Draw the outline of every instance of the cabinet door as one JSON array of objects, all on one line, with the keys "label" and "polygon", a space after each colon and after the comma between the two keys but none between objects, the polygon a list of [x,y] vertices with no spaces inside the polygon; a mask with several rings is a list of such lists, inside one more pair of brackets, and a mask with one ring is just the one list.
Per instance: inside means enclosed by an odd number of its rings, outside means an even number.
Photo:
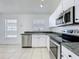
[{"label": "cabinet door", "polygon": [[73,51],[68,50],[67,58],[70,59],[79,59],[79,56],[78,56],[72,52]]},{"label": "cabinet door", "polygon": [[60,2],[54,13],[50,16],[49,21],[49,26],[51,27],[55,27],[56,25],[56,19],[61,15],[59,14],[63,13],[62,5],[62,1],[60,1]]},{"label": "cabinet door", "polygon": [[76,54],[69,50],[68,53],[69,51],[68,56],[68,58],[73,59],[79,59],[79,55],[78,57]]},{"label": "cabinet door", "polygon": [[62,53],[62,59],[68,59],[66,55],[67,54]]},{"label": "cabinet door", "polygon": [[50,16],[49,21],[49,27],[55,27],[56,25],[56,20],[54,16],[54,14]]},{"label": "cabinet door", "polygon": [[79,59],[79,56],[78,56],[74,54],[72,54],[72,59]]},{"label": "cabinet door", "polygon": [[62,59],[79,59],[79,56],[78,56],[71,51],[66,48],[63,46],[62,47],[62,56],[63,54]]},{"label": "cabinet door", "polygon": [[79,0],[75,0],[75,18],[78,20],[74,21],[79,23]]},{"label": "cabinet door", "polygon": [[39,34],[37,35],[32,35],[32,47],[46,47],[47,45],[47,37],[48,36]]},{"label": "cabinet door", "polygon": [[47,39],[46,35],[40,35],[40,38],[39,43],[40,41],[39,46],[42,47],[46,47],[47,43]]},{"label": "cabinet door", "polygon": [[38,47],[39,43],[38,39],[39,40],[40,40],[39,35],[32,35],[32,47]]},{"label": "cabinet door", "polygon": [[63,10],[62,1],[61,1],[58,6],[58,7],[55,12],[57,16],[57,19],[61,14],[62,12],[63,14]]},{"label": "cabinet door", "polygon": [[63,9],[64,11],[75,5],[74,0],[62,0],[63,5]]},{"label": "cabinet door", "polygon": [[68,49],[63,46],[62,47],[62,59],[72,59],[71,55],[73,55],[71,53]]}]

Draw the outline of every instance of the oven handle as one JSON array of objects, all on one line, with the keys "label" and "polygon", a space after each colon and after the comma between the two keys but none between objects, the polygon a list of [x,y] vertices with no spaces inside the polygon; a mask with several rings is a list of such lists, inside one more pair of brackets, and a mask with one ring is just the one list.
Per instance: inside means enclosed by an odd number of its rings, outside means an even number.
[{"label": "oven handle", "polygon": [[59,44],[53,40],[51,40],[49,41],[55,44],[55,45],[60,46],[60,44]]}]

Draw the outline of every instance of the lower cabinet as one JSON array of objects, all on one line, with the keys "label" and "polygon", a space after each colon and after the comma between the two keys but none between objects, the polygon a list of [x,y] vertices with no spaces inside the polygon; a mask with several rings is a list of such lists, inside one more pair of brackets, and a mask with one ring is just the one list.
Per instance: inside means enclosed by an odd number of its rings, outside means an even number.
[{"label": "lower cabinet", "polygon": [[62,53],[62,59],[68,59],[66,55],[67,54]]},{"label": "lower cabinet", "polygon": [[79,56],[78,56],[66,48],[67,47],[62,46],[62,55],[61,59],[79,59]]},{"label": "lower cabinet", "polygon": [[47,35],[39,34],[36,34],[32,35],[32,47],[47,47],[47,42],[48,36]]}]

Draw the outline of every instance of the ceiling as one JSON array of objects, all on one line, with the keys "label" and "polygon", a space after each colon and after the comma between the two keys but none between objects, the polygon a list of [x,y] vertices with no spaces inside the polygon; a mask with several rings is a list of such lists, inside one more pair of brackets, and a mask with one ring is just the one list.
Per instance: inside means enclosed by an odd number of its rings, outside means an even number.
[{"label": "ceiling", "polygon": [[44,3],[44,8],[40,8],[41,0],[0,0],[0,13],[52,13],[56,8],[59,2],[59,0],[44,0],[43,5]]}]

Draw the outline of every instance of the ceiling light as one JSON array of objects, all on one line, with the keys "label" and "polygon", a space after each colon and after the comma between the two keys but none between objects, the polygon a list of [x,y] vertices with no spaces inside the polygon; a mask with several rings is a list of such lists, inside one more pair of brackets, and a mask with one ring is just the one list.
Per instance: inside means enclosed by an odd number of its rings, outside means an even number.
[{"label": "ceiling light", "polygon": [[41,3],[40,7],[43,8],[44,7]]},{"label": "ceiling light", "polygon": [[45,0],[40,0],[43,1]]}]

